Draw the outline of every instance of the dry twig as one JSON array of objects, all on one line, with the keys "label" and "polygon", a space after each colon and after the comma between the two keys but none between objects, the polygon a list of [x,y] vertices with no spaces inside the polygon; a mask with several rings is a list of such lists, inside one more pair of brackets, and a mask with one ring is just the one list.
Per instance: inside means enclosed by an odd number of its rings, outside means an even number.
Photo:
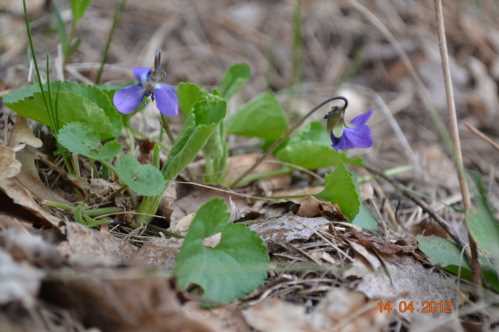
[{"label": "dry twig", "polygon": [[[442,60],[442,66],[445,84],[448,110],[449,123],[454,152],[453,155],[457,170],[459,181],[465,212],[468,212],[472,208],[471,197],[466,180],[466,176],[463,164],[461,145],[459,134],[458,123],[453,91],[452,80],[450,72],[444,18],[442,0],[435,0],[436,16],[438,27],[439,47]],[[473,275],[473,279],[476,284],[480,284],[480,266],[478,260],[477,245],[468,229],[468,233],[471,255],[471,259],[470,263],[472,268]]]},{"label": "dry twig", "polygon": [[497,151],[499,151],[499,144],[497,143],[488,136],[475,127],[468,123],[465,123],[465,126],[474,134],[484,141],[488,143]]}]

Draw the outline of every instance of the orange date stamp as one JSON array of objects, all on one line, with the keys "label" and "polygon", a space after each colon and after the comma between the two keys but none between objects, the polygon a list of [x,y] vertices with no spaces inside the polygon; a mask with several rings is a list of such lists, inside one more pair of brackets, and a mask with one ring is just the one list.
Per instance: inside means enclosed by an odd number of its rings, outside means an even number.
[{"label": "orange date stamp", "polygon": [[454,309],[454,305],[453,300],[427,300],[423,301],[407,300],[394,301],[386,300],[379,300],[376,306],[378,312],[385,314],[391,314],[395,312],[405,314],[417,313],[424,314],[449,314],[453,313]]}]

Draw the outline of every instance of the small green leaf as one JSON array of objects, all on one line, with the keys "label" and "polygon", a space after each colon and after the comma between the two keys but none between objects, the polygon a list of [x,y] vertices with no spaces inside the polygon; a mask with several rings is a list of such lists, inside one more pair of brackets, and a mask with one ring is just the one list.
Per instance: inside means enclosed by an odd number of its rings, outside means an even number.
[{"label": "small green leaf", "polygon": [[250,78],[251,74],[251,70],[248,64],[234,64],[227,70],[221,83],[219,89],[223,97],[228,100],[239,91]]},{"label": "small green leaf", "polygon": [[297,134],[290,139],[285,146],[276,152],[276,157],[281,160],[290,163],[309,169],[316,169],[335,166],[341,163],[347,163],[359,165],[363,162],[356,158],[349,158],[345,153],[334,150],[331,146],[331,142],[328,134],[322,123],[318,122],[312,122]]},{"label": "small green leaf", "polygon": [[[417,236],[418,247],[430,260],[432,264],[440,266],[452,273],[456,275],[460,275],[464,278],[470,280],[472,275],[471,269],[465,257],[454,243],[446,239],[435,236],[421,236]],[[499,278],[494,266],[487,257],[480,255],[479,259],[482,275],[487,285],[499,293]]]},{"label": "small green leaf", "polygon": [[162,194],[166,186],[166,182],[160,171],[152,165],[146,165],[140,164],[132,155],[126,155],[118,161],[115,166],[115,170],[121,181],[138,194],[144,196],[154,196]]},{"label": "small green leaf", "polygon": [[122,148],[121,144],[114,140],[108,142],[104,144],[97,155],[95,159],[103,161],[110,161],[120,153]]},{"label": "small green leaf", "polygon": [[3,101],[5,105],[14,104],[20,102],[29,97],[32,97],[34,93],[39,92],[39,88],[37,84],[29,84],[31,85],[26,85],[18,89],[12,91],[3,97]]},{"label": "small green leaf", "polygon": [[217,126],[224,118],[226,111],[226,102],[221,98],[207,93],[201,100],[194,104],[192,114],[187,120],[185,125],[182,131],[171,150],[166,164],[163,169],[163,173],[167,181],[174,179],[196,156],[198,152],[202,149],[214,131]]},{"label": "small green leaf", "polygon": [[112,136],[117,137],[121,134],[122,126],[121,116],[119,112],[117,112],[112,102],[111,96],[107,92],[107,90],[112,88],[103,85],[99,86],[80,84],[72,82],[55,82],[54,89],[55,91],[70,92],[86,98],[89,101],[94,103],[102,109],[108,118],[112,129]]},{"label": "small green leaf", "polygon": [[[192,284],[198,285],[204,290],[203,299],[206,304],[221,304],[228,303],[250,292],[263,283],[266,277],[269,261],[266,245],[257,234],[243,225],[230,223],[228,209],[224,201],[218,197],[204,204],[197,212],[182,245],[180,252],[176,258],[175,275],[180,288],[185,289]],[[205,240],[218,234],[221,238],[217,245],[207,245]]]},{"label": "small green leaf", "polygon": [[378,230],[378,224],[367,207],[363,204],[361,204],[360,207],[359,211],[355,218],[352,220],[352,224],[358,226],[363,229],[370,231],[374,231]]},{"label": "small green leaf", "polygon": [[360,205],[360,198],[352,175],[344,165],[340,163],[333,172],[327,175],[325,179],[325,185],[324,190],[315,196],[318,198],[336,204],[346,219],[351,221],[355,218],[359,211]]},{"label": "small green leaf", "polygon": [[249,137],[257,137],[266,140],[275,140],[281,137],[287,131],[288,125],[284,112],[280,104],[277,100],[269,91],[258,96],[243,106],[233,115],[227,121],[227,133],[232,134]]},{"label": "small green leaf", "polygon": [[[114,107],[109,96],[99,89],[92,86],[68,82],[51,82],[51,88],[53,96],[52,100],[57,100],[57,105],[59,116],[59,121],[61,126],[71,122],[79,122],[84,123],[97,132],[102,139],[107,139],[119,136],[122,128],[121,117]],[[3,98],[5,105],[17,113],[25,117],[39,122],[45,125],[50,125],[50,119],[44,105],[43,99],[38,86],[33,85],[29,85],[12,92]]]},{"label": "small green leaf", "polygon": [[118,142],[114,141],[107,142],[105,145],[102,145],[99,135],[82,123],[73,122],[66,125],[60,130],[57,136],[57,139],[59,143],[71,152],[83,155],[94,160],[109,161],[113,159],[121,150],[121,146]]},{"label": "small green leaf", "polygon": [[82,18],[90,4],[92,0],[71,0],[72,19],[75,21],[75,24]]},{"label": "small green leaf", "polygon": [[499,274],[499,223],[495,217],[495,212],[488,201],[487,194],[480,177],[477,175],[473,176],[474,182],[473,190],[475,198],[475,207],[467,213],[466,220],[469,229],[472,236],[475,240],[482,256],[488,257],[491,261],[492,265],[497,267],[497,271]]},{"label": "small green leaf", "polygon": [[208,93],[204,89],[197,85],[193,83],[187,82],[183,82],[177,85],[177,95],[179,102],[181,114],[185,117],[191,114],[194,105],[204,97]]},{"label": "small green leaf", "polygon": [[419,249],[429,258],[432,264],[441,266],[445,268],[453,267],[451,268],[464,268],[470,270],[470,268],[466,261],[465,256],[461,254],[461,253],[457,246],[452,242],[443,238],[435,236],[424,236],[418,235],[417,240]]}]

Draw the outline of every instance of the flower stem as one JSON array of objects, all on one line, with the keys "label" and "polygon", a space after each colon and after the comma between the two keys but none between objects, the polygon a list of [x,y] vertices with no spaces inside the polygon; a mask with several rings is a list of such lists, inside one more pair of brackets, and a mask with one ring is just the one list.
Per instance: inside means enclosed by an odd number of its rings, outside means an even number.
[{"label": "flower stem", "polygon": [[[296,130],[311,116],[323,107],[328,104],[334,101],[341,100],[346,103],[346,99],[343,97],[333,97],[328,99],[327,99],[318,105],[313,108],[307,113],[291,128],[279,139],[276,140],[259,159],[256,160],[255,163],[244,172],[234,181],[230,184],[229,188],[232,188],[236,186],[264,161],[268,157],[273,153],[275,149],[279,146]],[[346,105],[343,107],[346,108]]]},{"label": "flower stem", "polygon": [[144,197],[142,200],[137,209],[138,215],[136,219],[136,223],[132,225],[134,228],[139,227],[146,226],[152,218],[152,216],[158,209],[163,195],[158,195],[160,196]]}]

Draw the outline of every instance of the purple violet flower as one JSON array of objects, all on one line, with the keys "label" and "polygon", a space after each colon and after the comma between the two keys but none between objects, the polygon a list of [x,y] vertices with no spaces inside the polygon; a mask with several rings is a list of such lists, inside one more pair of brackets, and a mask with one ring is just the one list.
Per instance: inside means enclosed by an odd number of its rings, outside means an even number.
[{"label": "purple violet flower", "polygon": [[344,113],[345,109],[335,109],[326,116],[328,120],[328,128],[331,132],[330,137],[331,137],[332,147],[337,150],[344,150],[356,148],[370,148],[373,144],[371,131],[367,123],[373,112],[372,110],[357,116],[350,122],[350,126],[347,126],[344,121]]},{"label": "purple violet flower", "polygon": [[113,102],[115,106],[120,113],[127,114],[134,112],[142,102],[144,98],[149,97],[155,102],[157,107],[162,115],[170,117],[177,116],[179,112],[178,101],[175,88],[173,86],[156,81],[153,77],[153,72],[151,68],[143,67],[137,67],[133,69],[134,76],[137,80],[137,84],[128,86],[116,92],[113,98]]}]

